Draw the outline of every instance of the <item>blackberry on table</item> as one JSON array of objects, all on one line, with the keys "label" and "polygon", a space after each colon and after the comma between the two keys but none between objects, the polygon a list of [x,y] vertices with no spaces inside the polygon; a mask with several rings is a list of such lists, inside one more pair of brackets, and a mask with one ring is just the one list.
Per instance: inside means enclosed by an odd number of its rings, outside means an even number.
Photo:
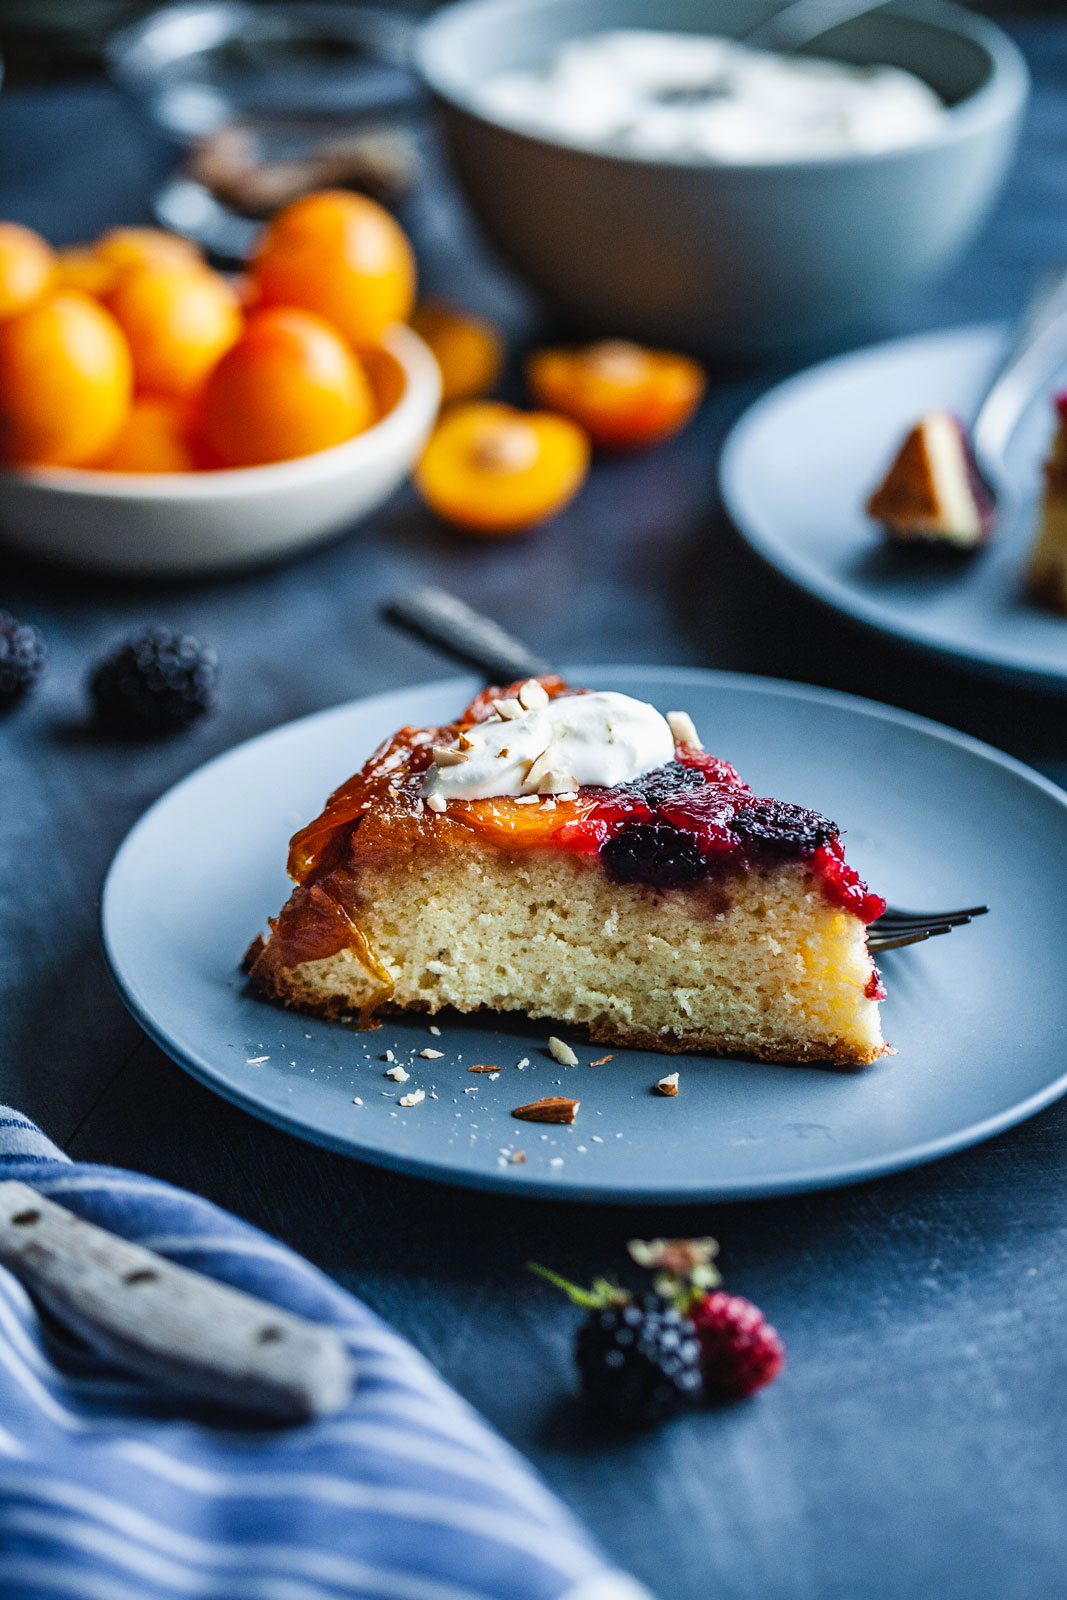
[{"label": "blackberry on table", "polygon": [[23,623],[5,611],[0,611],[0,715],[11,709],[34,689],[43,672],[46,655],[44,640],[39,630],[31,624]]},{"label": "blackberry on table", "polygon": [[629,823],[601,847],[600,857],[609,873],[619,882],[642,882],[657,888],[668,889],[691,885],[707,875],[708,863],[693,836],[684,830],[665,822]]},{"label": "blackberry on table", "polygon": [[837,836],[839,831],[835,824],[814,810],[774,799],[756,801],[740,808],[734,813],[730,826],[742,839],[760,849],[777,854],[790,854],[813,850]]},{"label": "blackberry on table", "polygon": [[638,1301],[628,1300],[592,1311],[578,1333],[576,1355],[586,1397],[599,1415],[615,1423],[632,1426],[650,1426],[666,1420],[698,1401],[702,1394],[701,1347],[691,1320],[658,1296],[650,1295]]},{"label": "blackberry on table", "polygon": [[124,738],[154,738],[179,733],[215,707],[217,696],[217,658],[215,652],[192,636],[157,626],[129,640],[90,670],[89,687],[97,725],[104,731]]}]

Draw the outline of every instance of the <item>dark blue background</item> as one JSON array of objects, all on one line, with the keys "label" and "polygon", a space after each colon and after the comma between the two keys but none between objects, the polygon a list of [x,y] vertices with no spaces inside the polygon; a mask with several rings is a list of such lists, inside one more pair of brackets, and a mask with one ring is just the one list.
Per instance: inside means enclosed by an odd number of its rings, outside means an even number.
[{"label": "dark blue background", "polygon": [[[1016,1600],[1067,1592],[1067,1175],[1067,1107],[1057,1107],[987,1146],[925,1170],[853,1190],[779,1202],[687,1210],[587,1209],[454,1192],[377,1172],[297,1143],[209,1096],[146,1041],[110,989],[95,932],[99,886],[112,851],[145,804],[208,756],[281,721],[342,699],[438,675],[439,661],[376,620],[380,599],[418,580],[442,581],[527,636],[551,658],[709,664],[839,686],[940,717],[1067,779],[1064,702],[1005,689],[905,655],[787,591],[752,560],[715,514],[714,465],[726,427],[768,376],[718,382],[697,424],[677,444],[643,459],[600,465],[583,497],[553,525],[527,540],[488,548],[441,532],[407,491],[369,525],[288,567],[226,581],[156,589],[61,577],[1,558],[0,602],[41,624],[52,659],[45,690],[0,729],[0,1094],[32,1114],[77,1157],[125,1163],[192,1187],[289,1240],[389,1317],[540,1467],[613,1552],[666,1600]],[[661,1230],[719,1235],[729,1284],[763,1304],[789,1343],[787,1375],[755,1402],[698,1415],[645,1440],[615,1444],[593,1435],[572,1402],[571,1310],[522,1269],[531,1256],[577,1276],[621,1266],[627,1236]],[[148,193],[168,159],[111,91],[91,83],[0,95],[0,210],[66,242],[147,214]],[[920,302],[900,309],[886,332],[1011,315],[1040,268],[1067,260],[1067,21],[1015,25],[1037,80],[1023,154],[1002,204],[960,270]],[[220,715],[184,741],[147,749],[114,748],[84,731],[85,664],[126,629],[156,618],[191,628],[220,647],[225,691]],[[533,308],[486,260],[441,184],[434,182],[412,212],[428,283],[500,315],[520,335],[532,329]],[[990,818],[989,851],[1011,851],[1010,826]],[[1005,1007],[1041,1007],[1041,994],[1004,993]]]}]

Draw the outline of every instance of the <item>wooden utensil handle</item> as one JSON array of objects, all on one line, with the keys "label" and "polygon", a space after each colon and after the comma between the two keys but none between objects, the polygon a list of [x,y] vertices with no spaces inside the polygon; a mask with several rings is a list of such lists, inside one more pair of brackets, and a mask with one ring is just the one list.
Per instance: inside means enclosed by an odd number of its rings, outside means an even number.
[{"label": "wooden utensil handle", "polygon": [[350,1395],[354,1375],[349,1355],[338,1333],[186,1268],[81,1219],[22,1182],[0,1181],[0,1259],[64,1324],[104,1357],[149,1379],[197,1398],[218,1401],[280,1422],[295,1423],[338,1411]]}]

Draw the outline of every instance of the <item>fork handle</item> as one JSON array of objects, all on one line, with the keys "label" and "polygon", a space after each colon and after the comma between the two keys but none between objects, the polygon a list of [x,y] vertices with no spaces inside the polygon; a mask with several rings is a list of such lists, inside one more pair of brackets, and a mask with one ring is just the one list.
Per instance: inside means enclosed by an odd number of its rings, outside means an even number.
[{"label": "fork handle", "polygon": [[508,683],[518,679],[540,676],[552,670],[547,662],[493,621],[477,612],[463,601],[441,588],[426,586],[396,596],[382,607],[382,615],[393,624],[445,652],[466,665],[478,668],[490,682]]}]

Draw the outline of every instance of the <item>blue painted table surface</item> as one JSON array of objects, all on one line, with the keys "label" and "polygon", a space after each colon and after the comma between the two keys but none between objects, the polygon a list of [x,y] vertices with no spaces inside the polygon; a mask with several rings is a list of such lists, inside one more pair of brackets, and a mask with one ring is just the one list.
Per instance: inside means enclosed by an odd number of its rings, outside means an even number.
[{"label": "blue painted table surface", "polygon": [[[297,1142],[215,1098],[161,1055],[124,1011],[103,970],[96,925],[99,886],[114,848],[148,802],[207,757],[288,718],[362,694],[427,679],[450,669],[376,620],[380,598],[417,581],[443,582],[525,634],[551,658],[707,665],[772,674],[864,693],[951,722],[1067,781],[1064,703],[983,682],[876,641],[771,579],[715,514],[716,451],[730,422],[773,374],[717,381],[698,421],[675,445],[641,459],[600,465],[576,506],[533,539],[491,547],[444,534],[406,491],[369,525],[289,566],[221,582],[154,588],[67,578],[4,559],[0,602],[43,626],[52,656],[44,691],[0,729],[0,1096],[31,1112],[75,1157],[127,1164],[191,1187],[278,1234],[361,1295],[408,1336],[544,1473],[615,1554],[667,1600],[1022,1600],[1067,1591],[1067,1103],[974,1151],[898,1178],[808,1198],[690,1209],[588,1208],[455,1191],[372,1169]],[[621,1267],[627,1237],[661,1231],[718,1234],[729,1284],[766,1307],[790,1348],[786,1376],[755,1402],[692,1416],[648,1438],[614,1443],[592,1434],[574,1403],[570,1343],[575,1313],[523,1270],[532,1257],[578,1277]],[[116,222],[147,218],[147,195],[168,159],[110,90],[91,84],[0,95],[0,210],[70,242]],[[1010,315],[1038,270],[1067,258],[1067,22],[1014,23],[1037,84],[1021,160],[995,216],[956,274],[878,331],[888,333]],[[122,750],[85,732],[82,681],[87,661],[126,629],[156,618],[191,628],[219,646],[226,678],[220,715],[182,741]],[[468,298],[528,338],[537,320],[521,291],[487,260],[439,177],[412,208],[428,286]],[[1010,819],[990,818],[990,850],[1011,850]],[[1005,1005],[1042,1005],[1041,994],[1009,994]]]}]

